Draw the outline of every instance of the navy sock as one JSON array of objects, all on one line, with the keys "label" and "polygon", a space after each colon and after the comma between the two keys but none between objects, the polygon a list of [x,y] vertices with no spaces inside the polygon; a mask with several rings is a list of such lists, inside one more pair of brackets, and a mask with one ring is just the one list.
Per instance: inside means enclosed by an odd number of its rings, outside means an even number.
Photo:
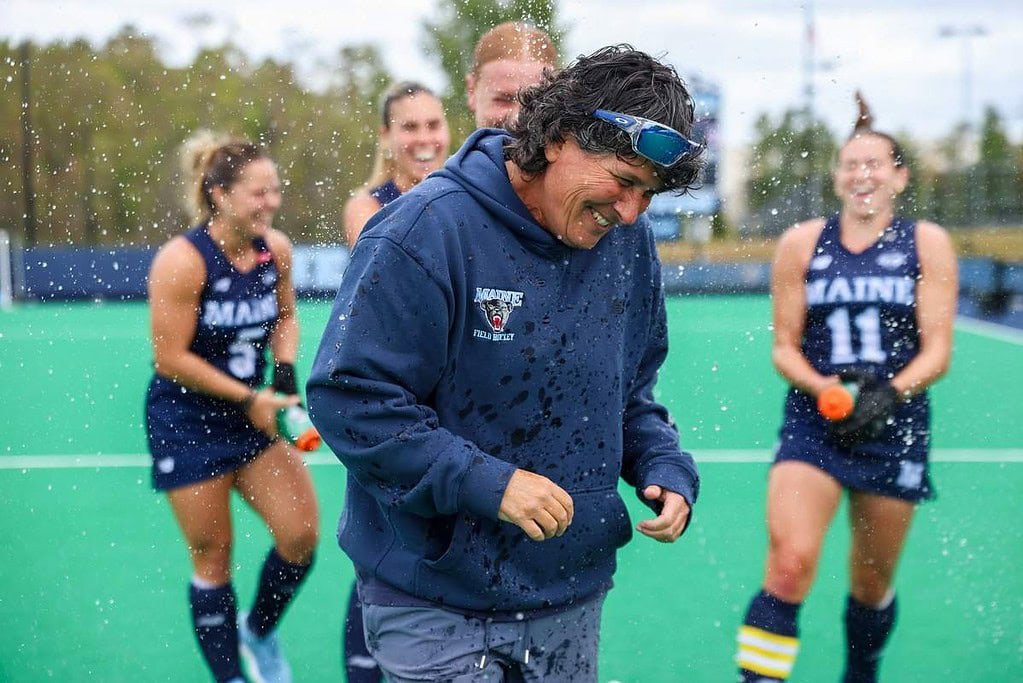
[{"label": "navy sock", "polygon": [[881,609],[876,609],[858,602],[850,595],[847,600],[845,615],[846,651],[846,667],[843,679],[844,683],[874,683],[877,679],[877,669],[883,649],[894,626],[896,615],[896,602],[893,595],[888,605]]},{"label": "navy sock", "polygon": [[189,584],[189,600],[191,608],[194,629],[200,648],[207,663],[216,680],[223,681],[241,677],[237,628],[236,599],[232,584],[228,584],[214,588],[202,588]]},{"label": "navy sock", "polygon": [[365,638],[361,603],[358,596],[357,583],[353,583],[349,598],[343,634],[343,644],[344,664],[348,683],[379,683],[383,680],[381,671],[373,659],[365,642]]},{"label": "navy sock", "polygon": [[754,597],[749,606],[744,623],[739,629],[737,658],[740,668],[740,680],[745,683],[786,680],[792,671],[799,645],[797,620],[801,603],[788,603],[762,590]]},{"label": "navy sock", "polygon": [[249,630],[258,638],[263,638],[275,628],[286,608],[311,567],[311,563],[303,565],[292,564],[283,559],[273,547],[269,553],[264,563],[254,603],[247,622]]}]

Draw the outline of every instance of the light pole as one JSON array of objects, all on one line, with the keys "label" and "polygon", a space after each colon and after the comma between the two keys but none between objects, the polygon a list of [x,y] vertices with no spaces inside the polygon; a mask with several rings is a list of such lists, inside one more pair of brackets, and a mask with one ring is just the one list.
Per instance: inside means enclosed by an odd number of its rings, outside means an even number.
[{"label": "light pole", "polygon": [[808,178],[805,190],[804,203],[804,216],[818,216],[821,212],[822,182],[816,171],[817,151],[819,146],[813,132],[815,127],[815,109],[816,75],[817,70],[828,71],[834,68],[834,63],[829,60],[821,61],[817,59],[816,50],[814,5],[812,0],[803,0],[804,27],[803,74],[804,118],[810,147],[807,151],[807,160]]},{"label": "light pole", "polygon": [[[973,142],[973,73],[972,39],[987,35],[986,27],[976,24],[964,24],[962,25],[944,25],[939,30],[939,38],[961,38],[963,67],[962,82],[963,100],[962,127],[967,141]],[[969,161],[964,158],[959,160],[962,165],[966,183],[967,221],[978,221],[978,180],[975,167],[971,170]]]},{"label": "light pole", "polygon": [[981,25],[974,24],[970,25],[944,25],[939,30],[939,38],[962,38],[962,49],[963,71],[962,77],[963,99],[963,122],[969,129],[973,119],[972,84],[972,39],[987,35],[987,29]]},{"label": "light pole", "polygon": [[807,157],[808,180],[805,190],[805,216],[817,216],[820,191],[814,170],[815,153],[813,153],[816,146],[813,139],[815,84],[815,67],[816,63],[815,42],[814,9],[812,0],[804,0],[804,7],[805,37],[803,58],[804,84],[803,92],[804,96],[805,125],[811,146]]}]

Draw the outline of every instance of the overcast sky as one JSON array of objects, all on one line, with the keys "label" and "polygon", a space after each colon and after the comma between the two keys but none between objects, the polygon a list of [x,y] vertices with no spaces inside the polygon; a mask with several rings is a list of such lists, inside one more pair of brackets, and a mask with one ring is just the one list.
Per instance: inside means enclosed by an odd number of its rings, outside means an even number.
[{"label": "overcast sky", "polygon": [[[963,118],[970,92],[971,116],[976,122],[985,103],[997,106],[1018,141],[1023,133],[1023,62],[1018,53],[1023,40],[1023,3],[1016,0],[815,0],[816,108],[835,132],[844,135],[855,114],[851,92],[862,87],[873,107],[878,127],[928,140],[945,135]],[[98,43],[128,22],[159,41],[166,60],[175,64],[187,63],[202,42],[220,43],[228,35],[253,57],[302,53],[307,59],[330,58],[342,44],[377,43],[391,71],[399,78],[417,78],[436,88],[445,86],[444,74],[422,53],[423,19],[435,13],[435,0],[399,0],[364,2],[349,0],[83,0],[0,0],[0,36],[14,41],[85,37]],[[562,0],[559,4],[562,20],[568,24],[566,56],[572,57],[611,43],[629,42],[674,64],[681,73],[701,76],[719,84],[723,93],[722,136],[725,147],[748,143],[759,112],[779,113],[804,102],[805,1],[779,0]],[[202,13],[214,17],[214,25],[200,30],[188,28],[187,17]],[[976,29],[984,34],[970,39],[940,36],[943,26],[959,32]],[[968,64],[972,88],[963,87]]]}]

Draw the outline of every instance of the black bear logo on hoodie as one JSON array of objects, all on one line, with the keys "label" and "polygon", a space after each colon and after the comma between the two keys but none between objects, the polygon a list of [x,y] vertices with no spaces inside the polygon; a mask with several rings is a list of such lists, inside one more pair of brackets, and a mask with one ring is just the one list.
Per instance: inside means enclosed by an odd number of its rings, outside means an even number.
[{"label": "black bear logo on hoodie", "polygon": [[494,332],[503,332],[513,307],[511,303],[500,299],[493,298],[483,300],[479,302],[481,308],[486,315],[487,321]]}]

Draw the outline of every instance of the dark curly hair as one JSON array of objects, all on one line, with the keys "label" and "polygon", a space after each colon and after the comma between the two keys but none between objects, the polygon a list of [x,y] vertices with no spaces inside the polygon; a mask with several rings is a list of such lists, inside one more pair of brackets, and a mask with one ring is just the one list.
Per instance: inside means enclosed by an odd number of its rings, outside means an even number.
[{"label": "dark curly hair", "polygon": [[[572,137],[583,150],[596,154],[612,153],[631,163],[642,159],[633,150],[629,136],[623,131],[591,116],[596,109],[604,109],[649,119],[667,125],[686,136],[690,136],[694,117],[694,103],[684,83],[673,68],[626,44],[605,47],[587,56],[580,56],[571,66],[559,71],[545,71],[540,84],[522,90],[519,96],[521,107],[517,118],[508,128],[513,140],[506,147],[506,156],[528,175],[542,175],[548,164],[545,154],[545,146]],[[669,168],[654,166],[667,191],[685,192],[695,184],[702,164],[696,156],[684,158]]]}]

